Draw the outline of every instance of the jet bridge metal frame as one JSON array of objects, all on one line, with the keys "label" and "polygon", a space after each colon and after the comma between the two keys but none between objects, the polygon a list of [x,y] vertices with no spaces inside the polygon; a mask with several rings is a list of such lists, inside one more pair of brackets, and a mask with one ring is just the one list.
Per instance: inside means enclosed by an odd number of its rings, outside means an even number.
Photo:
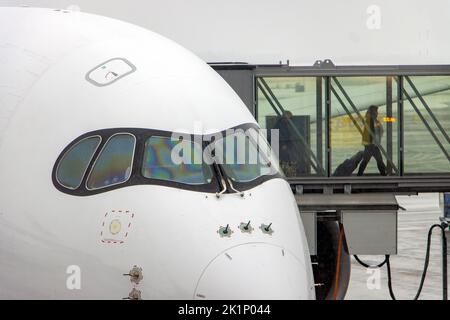
[{"label": "jet bridge metal frame", "polygon": [[[241,97],[257,119],[258,103],[255,91],[260,90],[275,111],[279,115],[284,112],[284,108],[265,81],[265,77],[322,77],[323,81],[317,78],[317,90],[324,90],[325,107],[322,113],[322,96],[317,94],[317,118],[316,123],[318,135],[322,135],[323,124],[325,128],[325,137],[320,136],[316,154],[304,143],[300,134],[296,132],[303,150],[308,156],[312,169],[321,174],[315,175],[287,178],[294,192],[307,193],[350,193],[373,192],[386,192],[415,194],[419,192],[441,192],[450,191],[450,154],[431,128],[429,123],[405,87],[405,82],[409,85],[434,124],[445,138],[446,142],[450,144],[449,136],[433,112],[412,81],[410,76],[450,76],[450,65],[405,65],[391,66],[387,65],[371,66],[336,66],[328,59],[323,61],[317,60],[313,66],[291,66],[286,64],[272,65],[254,65],[243,63],[210,63],[212,67],[225,78]],[[364,119],[337,78],[341,76],[382,76],[387,77],[386,85],[392,89],[392,78],[397,82],[397,99],[393,99],[392,95],[386,97],[386,104],[387,116],[393,116],[392,107],[395,101],[397,105],[398,135],[398,167],[392,160],[393,151],[392,138],[393,130],[391,125],[387,125],[387,138],[389,142],[386,148],[379,146],[383,155],[387,160],[387,168],[397,176],[385,177],[376,176],[352,177],[333,177],[331,170],[331,138],[330,133],[331,99],[333,95],[345,111],[355,126],[362,133],[362,129],[353,115],[354,112],[363,124]],[[405,100],[409,102],[441,151],[449,161],[449,173],[415,174],[405,174],[404,165],[404,129],[403,104]],[[242,95],[241,87],[231,80],[229,75],[245,70],[245,77],[240,79],[241,83],[246,82],[247,86],[246,95]],[[325,145],[324,155],[322,152],[322,141]]]}]

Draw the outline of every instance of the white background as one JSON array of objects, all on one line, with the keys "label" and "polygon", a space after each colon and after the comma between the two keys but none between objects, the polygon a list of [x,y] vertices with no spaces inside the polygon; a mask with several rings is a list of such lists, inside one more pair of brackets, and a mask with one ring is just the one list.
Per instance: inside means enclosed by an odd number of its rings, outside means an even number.
[{"label": "white background", "polygon": [[[446,0],[423,1],[419,0],[347,0],[343,1],[329,0],[172,0],[165,1],[147,0],[123,0],[119,1],[99,0],[0,0],[0,6],[13,6],[24,5],[57,8],[80,7],[81,11],[99,14],[127,21],[148,28],[174,40],[194,52],[206,61],[243,61],[253,63],[277,63],[281,60],[289,59],[291,64],[312,65],[316,59],[330,58],[337,64],[448,64],[450,60],[450,43],[447,38],[450,27],[450,1]],[[369,29],[366,24],[371,15],[366,10],[372,5],[377,5],[380,9],[380,29]]]}]

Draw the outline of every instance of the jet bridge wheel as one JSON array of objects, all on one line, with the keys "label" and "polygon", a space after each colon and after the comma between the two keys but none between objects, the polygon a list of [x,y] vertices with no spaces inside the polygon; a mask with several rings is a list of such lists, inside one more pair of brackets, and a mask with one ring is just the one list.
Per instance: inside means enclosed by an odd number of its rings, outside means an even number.
[{"label": "jet bridge wheel", "polygon": [[[333,300],[336,282],[337,259],[340,230],[338,222],[334,221],[317,221],[317,253],[316,260],[317,264],[313,264],[313,268],[315,283],[319,284],[316,288],[316,298],[319,300]],[[336,295],[336,299],[340,300],[344,299],[348,286],[350,278],[351,266],[351,261],[345,237],[345,233],[343,233],[341,248],[340,266],[338,280],[338,286]]]}]

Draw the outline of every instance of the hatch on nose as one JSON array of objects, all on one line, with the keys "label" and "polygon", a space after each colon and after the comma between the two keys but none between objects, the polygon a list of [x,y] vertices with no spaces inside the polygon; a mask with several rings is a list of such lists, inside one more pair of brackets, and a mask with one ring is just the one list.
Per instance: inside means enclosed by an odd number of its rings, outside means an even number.
[{"label": "hatch on nose", "polygon": [[232,248],[213,259],[200,278],[194,295],[195,299],[231,300],[236,299],[250,300],[255,299],[261,300],[294,299],[315,299],[313,284],[303,261],[299,261],[296,257],[280,247],[262,243],[240,245]]}]

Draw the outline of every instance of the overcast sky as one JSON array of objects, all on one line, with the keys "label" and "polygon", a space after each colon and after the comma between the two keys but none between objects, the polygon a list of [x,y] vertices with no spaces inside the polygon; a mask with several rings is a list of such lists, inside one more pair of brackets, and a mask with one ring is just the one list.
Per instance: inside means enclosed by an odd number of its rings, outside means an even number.
[{"label": "overcast sky", "polygon": [[206,61],[243,61],[253,63],[277,63],[282,60],[290,59],[291,64],[311,65],[315,60],[330,58],[337,64],[450,64],[450,42],[447,37],[450,26],[450,1],[446,0],[425,1],[421,0],[296,0],[164,0],[123,0],[119,1],[103,0],[0,0],[0,6],[13,6],[24,5],[55,8],[79,8],[84,12],[95,13],[131,22],[157,32],[174,40],[194,52]]}]

